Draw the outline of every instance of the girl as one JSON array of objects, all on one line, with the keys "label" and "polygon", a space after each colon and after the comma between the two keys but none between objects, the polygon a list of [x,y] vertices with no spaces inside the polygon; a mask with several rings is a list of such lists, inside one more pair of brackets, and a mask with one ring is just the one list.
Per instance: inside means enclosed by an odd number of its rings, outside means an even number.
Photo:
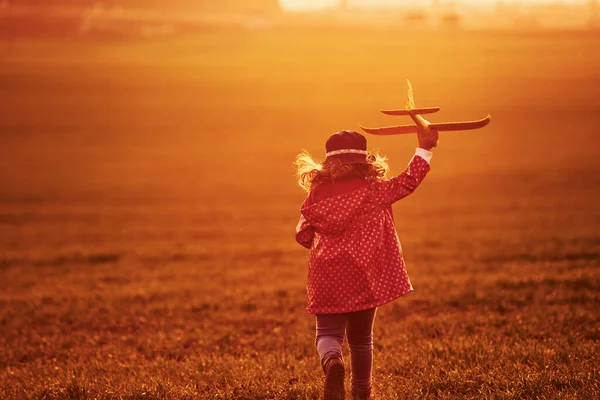
[{"label": "girl", "polygon": [[296,161],[298,180],[301,187],[309,193],[301,208],[301,217],[296,229],[296,240],[310,250],[308,267],[307,312],[316,315],[316,345],[325,374],[324,396],[326,400],[344,400],[344,379],[345,371],[341,349],[344,337],[348,340],[351,355],[352,391],[354,399],[371,399],[372,331],[377,307],[387,303],[414,290],[407,274],[393,220],[391,205],[414,191],[430,169],[431,149],[437,145],[438,133],[434,130],[418,132],[419,148],[403,173],[389,180],[383,179],[388,170],[385,158],[367,153],[367,142],[365,136],[353,131],[344,131],[331,135],[326,142],[326,158],[322,165],[317,163],[305,152],[298,155]]}]

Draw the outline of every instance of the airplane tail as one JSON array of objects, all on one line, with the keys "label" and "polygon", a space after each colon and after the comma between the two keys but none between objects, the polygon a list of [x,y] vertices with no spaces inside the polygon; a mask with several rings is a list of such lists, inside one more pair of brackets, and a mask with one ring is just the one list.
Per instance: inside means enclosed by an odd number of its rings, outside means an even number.
[{"label": "airplane tail", "polygon": [[407,101],[406,106],[406,110],[412,110],[416,108],[413,95],[413,89],[410,80],[407,79],[408,88],[407,93],[408,100]]}]

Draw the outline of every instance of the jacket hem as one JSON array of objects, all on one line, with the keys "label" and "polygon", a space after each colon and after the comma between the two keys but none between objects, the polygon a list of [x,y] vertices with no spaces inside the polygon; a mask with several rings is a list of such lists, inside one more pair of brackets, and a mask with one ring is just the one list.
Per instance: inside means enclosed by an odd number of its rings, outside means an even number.
[{"label": "jacket hem", "polygon": [[396,296],[389,299],[383,300],[379,300],[374,302],[356,306],[337,309],[332,311],[328,309],[328,311],[323,311],[320,307],[306,308],[306,314],[335,314],[352,312],[356,312],[381,306],[396,300],[414,291],[414,288],[411,289]]}]

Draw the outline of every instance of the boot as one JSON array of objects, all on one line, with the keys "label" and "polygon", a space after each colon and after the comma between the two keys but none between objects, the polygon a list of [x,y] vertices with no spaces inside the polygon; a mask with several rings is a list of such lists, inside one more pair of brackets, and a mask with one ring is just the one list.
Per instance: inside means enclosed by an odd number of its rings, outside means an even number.
[{"label": "boot", "polygon": [[369,389],[369,392],[363,393],[357,393],[353,391],[352,390],[353,400],[370,400],[372,399],[371,395],[371,391]]},{"label": "boot", "polygon": [[344,380],[345,370],[342,360],[338,357],[331,357],[326,361],[325,366],[324,400],[344,400],[345,396]]}]

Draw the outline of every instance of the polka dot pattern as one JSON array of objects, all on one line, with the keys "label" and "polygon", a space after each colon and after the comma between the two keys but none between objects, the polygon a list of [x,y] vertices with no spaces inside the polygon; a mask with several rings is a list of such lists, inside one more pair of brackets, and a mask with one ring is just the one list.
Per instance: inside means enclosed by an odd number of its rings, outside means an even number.
[{"label": "polka dot pattern", "polygon": [[415,156],[402,174],[389,180],[378,182],[315,202],[310,194],[302,207],[300,220],[296,229],[296,241],[310,249],[308,268],[307,301],[307,312],[313,314],[326,314],[352,312],[380,306],[408,293],[413,290],[403,259],[401,246],[395,229],[391,205],[414,191],[429,171],[430,165],[419,156]]}]

